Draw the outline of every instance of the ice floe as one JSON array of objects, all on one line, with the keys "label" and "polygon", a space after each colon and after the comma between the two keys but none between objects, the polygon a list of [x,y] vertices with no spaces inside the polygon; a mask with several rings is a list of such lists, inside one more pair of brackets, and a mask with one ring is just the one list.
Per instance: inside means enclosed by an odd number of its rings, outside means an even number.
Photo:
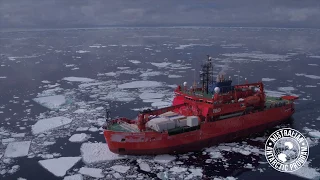
[{"label": "ice floe", "polygon": [[183,76],[179,75],[176,75],[170,74],[172,75],[168,75],[168,78],[179,78]]},{"label": "ice floe", "polygon": [[66,77],[61,80],[63,80],[73,82],[89,82],[96,81],[94,79],[82,77]]},{"label": "ice floe", "polygon": [[36,123],[33,125],[32,126],[32,133],[35,134],[43,133],[43,132],[56,128],[70,123],[71,121],[72,123],[72,119],[67,118],[62,116],[57,116],[59,117],[54,117],[45,119],[41,119]]},{"label": "ice floe", "polygon": [[87,139],[87,135],[84,133],[79,133],[81,134],[76,134],[72,135],[69,139],[70,142],[83,142]]},{"label": "ice floe", "polygon": [[82,50],[78,50],[80,51],[76,51],[76,53],[82,53],[80,54],[84,53],[87,53],[91,51]]},{"label": "ice floe", "polygon": [[145,77],[158,76],[164,74],[162,72],[156,71],[151,71],[149,72],[145,72],[140,75],[141,77]]},{"label": "ice floe", "polygon": [[150,166],[145,162],[140,162],[139,165],[140,169],[147,172],[150,172],[151,170]]},{"label": "ice floe", "polygon": [[268,82],[269,81],[273,81],[277,79],[272,78],[262,78],[262,81]]},{"label": "ice floe", "polygon": [[23,141],[19,142],[13,142],[9,143],[5,151],[4,157],[13,158],[27,156],[28,154],[31,142],[32,141]]},{"label": "ice floe", "polygon": [[130,166],[116,165],[115,165],[110,168],[117,172],[122,173],[126,173],[130,168]]},{"label": "ice floe", "polygon": [[312,55],[308,57],[313,58],[319,58],[320,60],[320,56]]},{"label": "ice floe", "polygon": [[289,172],[289,173],[303,178],[310,179],[319,179],[320,177],[320,172],[318,172],[318,170],[314,168],[309,167],[309,162],[306,162],[302,167],[297,170],[293,172]]},{"label": "ice floe", "polygon": [[145,92],[144,92],[139,95],[140,99],[144,100],[151,99],[155,99],[164,97],[166,95],[159,93]]},{"label": "ice floe", "polygon": [[165,62],[161,62],[163,63],[150,63],[153,65],[159,68],[163,68],[166,67],[172,63]]},{"label": "ice floe", "polygon": [[61,95],[53,95],[55,96],[50,96],[35,98],[33,100],[41,105],[50,109],[53,110],[60,108],[62,105],[66,103],[66,100],[65,96]]},{"label": "ice floe", "polygon": [[0,140],[2,141],[2,145],[3,143],[4,145],[10,143],[10,142],[14,142],[16,140],[13,138],[8,138]]},{"label": "ice floe", "polygon": [[161,108],[164,107],[170,106],[173,104],[171,102],[161,101],[156,101],[158,102],[154,102],[150,105],[153,107]]},{"label": "ice floe", "polygon": [[106,96],[99,97],[101,98],[98,99],[103,100],[119,101],[122,102],[128,102],[132,101],[136,99],[135,96],[135,94],[131,92],[128,92],[124,90],[114,90],[110,91]]},{"label": "ice floe", "polygon": [[142,63],[140,61],[136,60],[129,60],[129,62],[136,64]]},{"label": "ice floe", "polygon": [[318,131],[312,130],[314,131],[309,132],[308,134],[312,137],[316,138],[320,138],[320,132]]},{"label": "ice floe", "polygon": [[156,87],[162,86],[162,83],[161,82],[153,81],[132,81],[134,82],[125,83],[117,86],[119,87],[117,88],[124,89],[137,88],[141,88]]},{"label": "ice floe", "polygon": [[250,53],[238,53],[226,54],[222,54],[223,56],[237,58],[245,58],[256,59],[268,61],[291,61],[288,59],[288,55],[270,54],[265,54],[258,52],[252,52]]},{"label": "ice floe", "polygon": [[6,79],[8,77],[4,76],[0,76],[0,79]]},{"label": "ice floe", "polygon": [[81,169],[80,167],[79,173],[83,174],[84,175],[90,176],[96,178],[102,178],[105,176],[102,173],[102,169],[95,168],[91,168],[83,167]]},{"label": "ice floe", "polygon": [[111,152],[109,149],[108,145],[105,143],[83,143],[80,149],[83,159],[84,162],[89,164],[102,162],[116,160],[125,158],[127,156],[122,156]]},{"label": "ice floe", "polygon": [[158,155],[154,157],[154,161],[159,163],[166,164],[176,159],[176,157],[171,155],[165,154],[163,155]]},{"label": "ice floe", "polygon": [[185,168],[176,166],[169,169],[171,170],[168,170],[174,173],[181,173],[187,171],[187,168]]},{"label": "ice floe", "polygon": [[76,175],[65,176],[63,180],[83,180],[83,176],[80,174],[74,174]]},{"label": "ice floe", "polygon": [[310,66],[320,66],[317,64],[307,64]]},{"label": "ice floe", "polygon": [[12,132],[11,137],[16,138],[25,137],[25,133],[13,133]]},{"label": "ice floe", "polygon": [[56,176],[61,177],[65,176],[66,172],[71,168],[79,161],[80,161],[81,157],[61,157],[59,158],[54,159],[40,160],[39,163],[40,165]]},{"label": "ice floe", "polygon": [[301,73],[297,73],[294,75],[298,76],[302,76],[313,79],[320,79],[320,76],[312,75],[305,74]]}]

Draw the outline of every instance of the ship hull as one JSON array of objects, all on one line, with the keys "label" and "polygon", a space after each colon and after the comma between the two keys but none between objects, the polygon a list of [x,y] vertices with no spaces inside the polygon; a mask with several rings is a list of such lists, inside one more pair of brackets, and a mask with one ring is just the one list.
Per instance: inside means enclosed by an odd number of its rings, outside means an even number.
[{"label": "ship hull", "polygon": [[168,135],[167,133],[149,132],[129,133],[131,132],[117,132],[105,130],[104,135],[109,147],[110,151],[118,154],[137,155],[149,155],[173,153],[180,153],[200,150],[203,148],[208,147],[223,142],[229,142],[239,138],[248,136],[255,133],[261,132],[271,127],[273,127],[281,123],[291,117],[294,112],[293,104],[288,104],[288,105],[280,107],[240,116],[216,121],[212,122],[208,122],[201,125],[200,129],[175,135]]}]

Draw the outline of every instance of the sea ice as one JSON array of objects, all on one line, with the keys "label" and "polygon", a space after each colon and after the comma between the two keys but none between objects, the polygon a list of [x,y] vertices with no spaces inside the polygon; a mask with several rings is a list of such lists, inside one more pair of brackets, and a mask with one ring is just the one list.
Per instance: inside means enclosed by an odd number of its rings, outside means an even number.
[{"label": "sea ice", "polygon": [[309,132],[308,134],[313,137],[316,138],[320,138],[320,132],[318,131],[311,131],[313,132]]},{"label": "sea ice", "polygon": [[296,90],[292,87],[279,87],[278,90],[281,91],[287,92],[289,91],[293,91]]},{"label": "sea ice", "polygon": [[303,76],[313,79],[320,79],[320,76],[313,75],[309,75],[301,73],[302,74],[297,73],[294,75],[299,76]]},{"label": "sea ice", "polygon": [[80,127],[75,130],[77,131],[86,131],[90,128],[88,127]]},{"label": "sea ice", "polygon": [[138,88],[142,88],[157,87],[162,86],[162,83],[155,81],[135,81],[127,83],[119,85],[118,84],[118,88],[123,89]]},{"label": "sea ice", "polygon": [[6,139],[2,139],[2,144],[5,144],[3,145],[10,143],[10,142],[14,142],[16,140],[13,138],[8,138]]},{"label": "sea ice", "polygon": [[165,96],[164,94],[158,93],[143,92],[143,93],[139,95],[140,98],[144,100],[148,99],[152,99],[161,98]]},{"label": "sea ice", "polygon": [[170,168],[169,172],[170,171],[171,171],[175,173],[181,173],[186,171],[187,169],[188,168],[178,167],[177,166]]},{"label": "sea ice", "polygon": [[266,81],[273,81],[277,79],[271,78],[262,78],[262,81],[268,82]]},{"label": "sea ice", "polygon": [[142,63],[140,61],[136,60],[129,60],[129,62],[136,64]]},{"label": "sea ice", "polygon": [[63,177],[69,169],[73,167],[79,160],[80,162],[81,157],[61,157],[59,158],[53,159],[41,160],[39,161],[40,165],[56,176],[61,177]]},{"label": "sea ice", "polygon": [[158,102],[154,102],[150,105],[153,107],[161,108],[164,107],[170,106],[173,104],[170,102],[160,101]]},{"label": "sea ice", "polygon": [[165,62],[161,62],[163,63],[150,63],[153,65],[159,68],[163,68],[171,64],[172,63]]},{"label": "sea ice", "polygon": [[11,137],[17,138],[21,137],[25,137],[25,133],[13,133],[12,132]]},{"label": "sea ice", "polygon": [[116,91],[112,91],[107,94],[107,96],[101,97],[105,100],[110,100],[124,102],[129,102],[135,100],[135,94],[124,91],[120,91],[118,90]]},{"label": "sea ice", "polygon": [[0,79],[6,79],[8,77],[4,76],[0,76]]},{"label": "sea ice", "polygon": [[117,179],[119,179],[123,177],[118,173],[114,173],[113,176]]},{"label": "sea ice", "polygon": [[122,173],[126,173],[130,168],[130,166],[116,165],[115,165],[110,168],[117,172]]},{"label": "sea ice", "polygon": [[91,51],[88,51],[84,50],[75,51],[78,53],[87,53]]},{"label": "sea ice", "polygon": [[102,178],[105,176],[102,174],[102,170],[97,168],[92,168],[82,167],[81,169],[80,167],[79,173],[81,173],[81,174],[97,178]]},{"label": "sea ice", "polygon": [[293,172],[288,172],[291,174],[301,177],[308,179],[318,179],[320,177],[320,173],[314,168],[308,167],[309,163],[310,162],[306,162],[301,168]]},{"label": "sea ice", "polygon": [[171,155],[165,154],[163,155],[158,155],[154,157],[154,161],[160,163],[166,164],[176,159],[176,157]]},{"label": "sea ice", "polygon": [[91,82],[96,80],[88,78],[82,77],[66,77],[61,80],[64,80],[72,82]]},{"label": "sea ice", "polygon": [[69,139],[70,142],[82,142],[86,140],[87,139],[87,135],[84,133],[80,133],[82,134],[76,134],[72,135]]},{"label": "sea ice", "polygon": [[139,162],[139,166],[141,170],[148,172],[152,171],[151,170],[150,166],[145,162],[141,162],[140,164]]},{"label": "sea ice", "polygon": [[34,98],[33,100],[43,106],[48,108],[52,110],[58,109],[61,105],[65,104],[66,102],[65,96],[61,95],[55,95],[51,96],[47,96],[45,97]]},{"label": "sea ice", "polygon": [[179,78],[183,76],[180,75],[168,75],[168,78]]},{"label": "sea ice", "polygon": [[145,72],[140,75],[140,77],[145,77],[158,76],[164,74],[158,71],[152,71],[150,72]]},{"label": "sea ice", "polygon": [[77,110],[72,113],[80,114],[84,113],[88,110],[84,109],[79,109]]},{"label": "sea ice", "polygon": [[4,156],[10,158],[20,157],[27,156],[29,151],[31,141],[22,141],[20,142],[13,142],[9,143],[5,151],[5,152]]},{"label": "sea ice", "polygon": [[37,122],[36,124],[32,125],[32,130],[33,134],[38,134],[55,128],[68,124],[73,120],[65,117],[60,116],[58,117],[54,117],[46,119],[42,119],[38,121]]},{"label": "sea ice", "polygon": [[83,158],[83,161],[88,164],[115,160],[124,158],[127,156],[121,156],[110,151],[108,145],[105,143],[83,143],[80,150]]},{"label": "sea ice", "polygon": [[74,174],[76,175],[66,176],[65,176],[63,180],[83,180],[83,176],[80,174]]}]

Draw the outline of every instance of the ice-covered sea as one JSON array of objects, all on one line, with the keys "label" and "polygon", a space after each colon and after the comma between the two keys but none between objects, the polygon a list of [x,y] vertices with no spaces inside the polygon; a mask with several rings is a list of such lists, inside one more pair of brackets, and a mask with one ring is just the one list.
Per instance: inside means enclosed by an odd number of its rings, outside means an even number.
[{"label": "ice-covered sea", "polygon": [[[277,178],[296,179],[320,179],[320,173],[320,105],[319,101],[320,73],[320,31],[308,29],[222,28],[111,28],[101,29],[14,31],[0,31],[0,179],[17,179],[21,180],[48,179],[80,180],[85,179],[185,179],[248,179],[252,180]],[[191,85],[194,79],[198,80],[199,66],[208,53],[213,57],[216,73],[221,71],[232,77],[234,84],[241,83],[246,78],[251,82],[264,81],[267,94],[274,96],[280,96],[284,94],[294,94],[300,97],[296,105],[296,111],[290,123],[281,125],[299,130],[308,139],[310,147],[310,155],[304,167],[293,173],[280,173],[270,167],[264,155],[264,143],[267,137],[280,126],[263,133],[234,142],[221,144],[195,152],[184,154],[170,154],[154,156],[121,156],[110,152],[103,136],[101,126],[104,122],[104,108],[109,104],[112,117],[121,116],[135,118],[139,110],[146,108],[158,108],[170,105],[176,85],[186,81]]]}]

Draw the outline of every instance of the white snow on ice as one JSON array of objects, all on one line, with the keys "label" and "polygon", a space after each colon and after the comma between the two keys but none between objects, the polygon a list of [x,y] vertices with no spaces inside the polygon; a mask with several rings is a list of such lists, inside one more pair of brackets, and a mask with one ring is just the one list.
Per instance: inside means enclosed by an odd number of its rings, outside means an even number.
[{"label": "white snow on ice", "polygon": [[96,80],[88,78],[82,77],[66,77],[61,80],[63,80],[73,82],[91,82]]},{"label": "white snow on ice", "polygon": [[154,161],[160,163],[166,164],[176,159],[176,157],[171,155],[165,154],[163,155],[158,155],[154,157]]},{"label": "white snow on ice", "polygon": [[80,50],[75,52],[80,53],[87,53],[91,51]]},{"label": "white snow on ice", "polygon": [[54,117],[45,119],[41,119],[36,123],[33,125],[32,126],[32,130],[33,134],[37,134],[53,129],[70,123],[71,121],[72,123],[72,119],[71,119],[64,117],[60,116],[58,117]]},{"label": "white snow on ice", "polygon": [[27,156],[28,154],[31,142],[32,141],[23,141],[19,142],[13,142],[9,143],[5,151],[5,152],[4,156],[6,157],[13,158]]},{"label": "white snow on ice", "polygon": [[309,167],[309,162],[306,162],[301,168],[293,172],[289,172],[289,173],[303,178],[310,179],[316,179],[320,178],[320,174],[317,170],[317,169]]},{"label": "white snow on ice", "polygon": [[137,88],[141,88],[156,87],[162,86],[162,83],[155,81],[135,81],[127,83],[125,83],[117,86],[119,87],[117,88],[124,89]]},{"label": "white snow on ice", "polygon": [[70,142],[83,142],[87,139],[87,135],[84,133],[79,133],[81,134],[76,134],[72,135],[69,139]]},{"label": "white snow on ice", "polygon": [[152,171],[151,170],[150,166],[145,162],[141,162],[140,164],[139,162],[139,166],[141,170],[148,172]]},{"label": "white snow on ice", "polygon": [[81,173],[81,174],[97,178],[102,178],[105,176],[102,174],[102,170],[97,168],[92,168],[82,167],[81,169],[80,167],[79,173]]},{"label": "white snow on ice", "polygon": [[66,172],[71,168],[79,161],[80,161],[81,157],[61,157],[59,158],[53,159],[41,160],[39,161],[40,165],[56,176],[61,177],[65,176]]},{"label": "white snow on ice", "polygon": [[83,180],[83,176],[80,174],[74,174],[76,175],[65,176],[63,180]]},{"label": "white snow on ice", "polygon": [[124,173],[126,173],[130,168],[130,166],[116,165],[115,165],[110,168],[117,172]]},{"label": "white snow on ice", "polygon": [[308,133],[309,135],[315,138],[320,138],[320,132],[318,131],[313,130],[313,131]]},{"label": "white snow on ice", "polygon": [[163,63],[150,63],[153,65],[159,68],[163,68],[166,67],[172,63],[165,62],[161,62]]},{"label": "white snow on ice", "polygon": [[136,64],[142,63],[140,61],[136,60],[129,60],[129,62]]},{"label": "white snow on ice", "polygon": [[315,79],[320,79],[320,76],[313,75],[309,75],[301,73],[297,73],[294,75],[299,76],[304,76],[308,78]]},{"label": "white snow on ice", "polygon": [[268,82],[269,81],[273,81],[277,79],[272,78],[262,78],[262,81]]},{"label": "white snow on ice", "polygon": [[55,96],[51,96],[35,98],[33,100],[43,106],[48,108],[52,110],[57,109],[61,106],[66,103],[66,101],[65,96],[61,95],[53,95]]},{"label": "white snow on ice", "polygon": [[114,90],[112,91],[111,91],[105,96],[100,97],[99,99],[104,100],[118,101],[123,102],[128,102],[132,101],[136,99],[134,96],[135,96],[135,94],[131,92],[132,93],[122,90]]},{"label": "white snow on ice", "polygon": [[88,164],[103,162],[108,161],[116,160],[125,158],[127,156],[122,156],[111,152],[109,149],[108,145],[105,143],[83,143],[81,146],[80,150],[83,158],[83,161]]}]

